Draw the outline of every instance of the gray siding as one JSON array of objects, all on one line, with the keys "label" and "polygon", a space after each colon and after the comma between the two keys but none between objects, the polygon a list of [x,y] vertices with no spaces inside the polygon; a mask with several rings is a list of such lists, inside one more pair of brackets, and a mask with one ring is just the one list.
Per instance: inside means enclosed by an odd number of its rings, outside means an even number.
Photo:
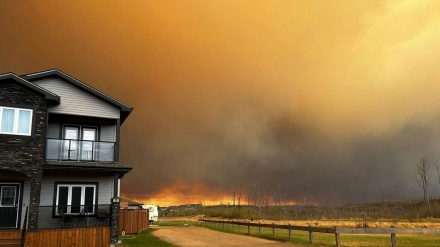
[{"label": "gray siding", "polygon": [[56,192],[54,189],[55,182],[67,182],[65,183],[74,182],[94,182],[92,183],[99,182],[97,193],[98,199],[98,205],[109,205],[112,197],[113,197],[113,177],[107,176],[95,177],[73,176],[67,177],[69,178],[58,176],[60,177],[51,177],[45,176],[42,181],[41,190],[40,210],[39,219],[39,228],[55,228],[60,227],[60,218],[52,218],[52,211],[54,196]]},{"label": "gray siding", "polygon": [[101,125],[100,141],[113,142],[117,141],[116,140],[115,135],[116,137],[116,126],[114,125],[109,126],[107,125],[103,125],[102,127]]},{"label": "gray siding", "polygon": [[61,138],[60,133],[60,123],[54,123],[52,122],[48,124],[47,134],[47,138],[52,138],[59,139]]},{"label": "gray siding", "polygon": [[112,105],[107,103],[59,78],[49,78],[45,79],[34,81],[34,83],[56,94],[61,98],[60,105],[48,109],[49,113],[69,114],[73,115],[97,117],[117,119],[120,118],[120,110]]},{"label": "gray siding", "polygon": [[23,192],[23,198],[22,209],[21,218],[20,229],[22,229],[22,228],[26,214],[26,207],[29,206],[30,200],[30,195],[31,181],[28,179],[24,181]]}]

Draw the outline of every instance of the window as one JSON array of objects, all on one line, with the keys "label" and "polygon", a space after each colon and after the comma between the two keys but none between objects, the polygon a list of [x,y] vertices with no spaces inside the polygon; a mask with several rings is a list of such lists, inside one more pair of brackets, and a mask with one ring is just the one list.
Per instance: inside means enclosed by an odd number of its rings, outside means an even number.
[{"label": "window", "polygon": [[16,193],[16,186],[2,186],[1,189],[1,194],[0,198],[1,198],[0,202],[0,206],[15,206],[16,197],[15,199]]},{"label": "window", "polygon": [[97,134],[97,127],[75,126],[69,126],[65,125],[64,128],[64,138],[63,159],[78,160],[94,160],[96,146]]},{"label": "window", "polygon": [[77,213],[88,213],[95,214],[96,198],[96,184],[57,184],[56,187],[56,215],[59,215],[62,210],[65,213],[70,213],[74,214]]},{"label": "window", "polygon": [[32,110],[26,109],[6,107],[0,107],[0,133],[3,134],[22,135],[26,135],[30,136],[31,134],[32,114]]}]

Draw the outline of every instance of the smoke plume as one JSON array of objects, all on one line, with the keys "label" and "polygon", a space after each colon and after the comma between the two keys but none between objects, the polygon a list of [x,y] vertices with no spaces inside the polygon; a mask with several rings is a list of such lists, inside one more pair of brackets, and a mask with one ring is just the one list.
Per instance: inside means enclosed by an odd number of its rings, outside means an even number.
[{"label": "smoke plume", "polygon": [[[126,196],[148,200],[162,196],[183,198],[172,202],[185,203],[192,197],[227,197],[234,188],[251,188],[255,186],[277,191],[289,200],[334,201],[366,201],[386,199],[416,198],[421,196],[414,177],[414,167],[423,156],[435,163],[438,158],[440,117],[438,108],[440,49],[439,1],[270,1],[195,1],[139,1],[119,3],[104,1],[85,2],[43,1],[5,1],[0,6],[0,72],[28,73],[55,67],[136,108],[122,127],[121,162],[135,169],[123,178],[122,191]],[[433,176],[431,194],[438,197],[440,192]]]}]

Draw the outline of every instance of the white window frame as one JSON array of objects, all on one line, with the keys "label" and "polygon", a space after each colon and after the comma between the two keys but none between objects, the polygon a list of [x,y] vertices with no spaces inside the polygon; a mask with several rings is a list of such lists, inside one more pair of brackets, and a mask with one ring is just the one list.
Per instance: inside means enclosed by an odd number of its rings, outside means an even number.
[{"label": "white window frame", "polygon": [[[12,107],[8,107],[0,106],[0,134],[19,135],[30,136],[32,132],[32,126],[33,110],[29,109],[19,108]],[[4,109],[8,109],[16,111],[15,112],[14,116],[13,131],[11,132],[2,132],[1,129],[2,119],[3,115],[3,111]],[[30,112],[29,127],[29,133],[18,133],[19,116],[19,112],[21,111],[25,111]]]},{"label": "white window frame", "polygon": [[81,197],[80,208],[80,212],[83,212],[85,200],[85,188],[89,187],[93,187],[94,188],[92,212],[87,212],[90,214],[95,214],[96,199],[97,187],[95,184],[57,184],[56,193],[56,200],[55,202],[56,206],[55,215],[59,216],[58,201],[59,203],[59,188],[62,187],[68,187],[68,196],[67,205],[68,205],[67,209],[65,213],[71,214],[72,192],[72,188],[75,187],[81,187]]}]

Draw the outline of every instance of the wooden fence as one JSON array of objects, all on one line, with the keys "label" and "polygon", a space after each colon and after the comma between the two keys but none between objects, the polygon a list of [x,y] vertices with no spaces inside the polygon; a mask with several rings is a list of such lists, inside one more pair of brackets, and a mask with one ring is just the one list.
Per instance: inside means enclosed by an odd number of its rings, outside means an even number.
[{"label": "wooden fence", "polygon": [[148,228],[149,226],[149,214],[148,210],[138,209],[120,209],[119,218],[119,234],[122,234],[123,231],[126,234],[137,234],[141,232],[143,230]]},{"label": "wooden fence", "polygon": [[110,227],[90,227],[88,228],[60,229],[54,229],[40,230],[33,232],[27,232],[26,235],[25,246],[36,247],[57,247],[61,246],[78,247],[106,247],[110,246]]},{"label": "wooden fence", "polygon": [[314,232],[330,234],[335,234],[335,246],[340,247],[340,241],[339,234],[391,234],[391,246],[396,247],[396,234],[440,234],[440,229],[417,228],[413,229],[393,228],[339,228],[335,227],[333,228],[319,227],[303,226],[287,225],[265,224],[247,222],[227,221],[218,221],[212,220],[200,219],[199,221],[203,223],[210,223],[216,227],[220,227],[224,228],[224,224],[231,224],[234,231],[234,225],[237,225],[239,231],[239,226],[246,226],[247,228],[248,234],[250,234],[250,227],[258,227],[259,231],[259,234],[261,234],[261,228],[272,228],[272,234],[275,238],[275,229],[284,229],[288,230],[289,239],[292,239],[292,230],[309,232],[309,239],[310,243],[313,243],[313,234]]}]

